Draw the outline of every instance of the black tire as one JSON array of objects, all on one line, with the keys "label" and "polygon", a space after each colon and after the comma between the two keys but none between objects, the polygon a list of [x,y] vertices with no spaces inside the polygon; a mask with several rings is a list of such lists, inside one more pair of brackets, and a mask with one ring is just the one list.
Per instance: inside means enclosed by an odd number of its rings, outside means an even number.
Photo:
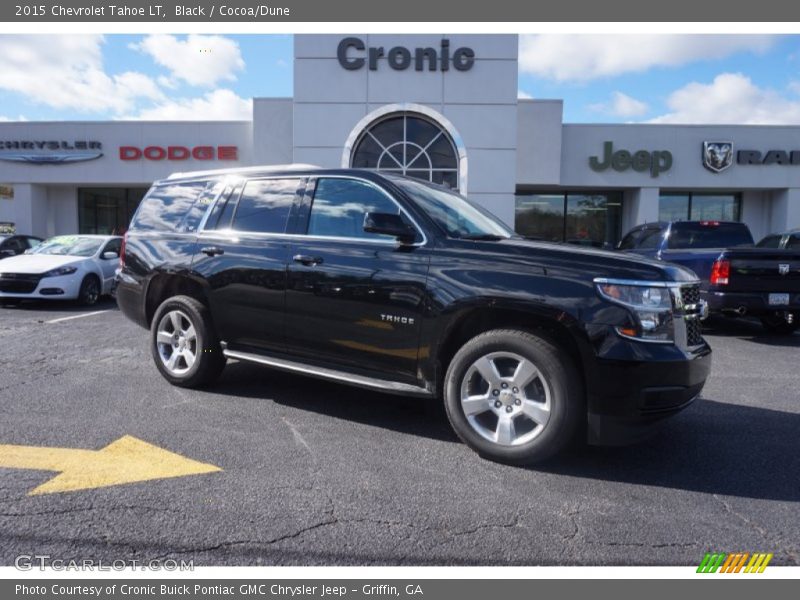
[{"label": "black tire", "polygon": [[90,274],[84,277],[81,283],[78,298],[78,302],[83,306],[92,306],[96,304],[100,297],[102,291],[99,278],[96,275]]},{"label": "black tire", "polygon": [[[174,296],[164,301],[158,308],[152,321],[150,338],[151,352],[156,365],[162,376],[173,385],[189,388],[199,388],[210,384],[218,378],[225,366],[226,360],[215,332],[207,307],[196,299],[186,296]],[[176,312],[180,315],[184,326],[189,325],[193,327],[195,335],[193,364],[189,366],[185,359],[178,359],[177,370],[169,370],[167,353],[171,357],[170,349],[163,344],[159,345],[159,326],[166,317],[172,322],[171,315]],[[191,351],[191,345],[187,342],[186,347]]]},{"label": "black tire", "polygon": [[763,327],[768,333],[782,335],[788,335],[793,333],[800,328],[800,312],[794,312],[792,321],[790,324],[782,314],[774,314],[762,316],[760,319]]},{"label": "black tire", "polygon": [[[572,360],[562,349],[548,339],[527,331],[505,329],[488,331],[473,338],[458,351],[450,363],[444,382],[444,402],[448,418],[453,428],[462,441],[485,458],[509,464],[531,464],[541,462],[559,453],[575,440],[586,417],[585,401],[581,378]],[[495,356],[495,353],[510,353],[530,361],[542,376],[541,386],[548,385],[550,394],[549,420],[545,424],[533,426],[530,433],[535,436],[526,442],[521,435],[519,445],[504,445],[486,438],[471,425],[461,404],[461,392],[465,377],[470,375],[469,386],[475,376],[470,374],[473,364],[482,357]],[[496,418],[498,424],[495,434],[499,434],[499,423],[503,410],[517,411],[513,406],[504,406],[496,410],[490,409],[479,417]],[[508,399],[509,404],[518,404],[513,395],[506,389],[499,397]],[[527,418],[515,412],[509,417],[518,424],[520,416],[527,424]],[[493,392],[490,385],[486,397],[489,405]],[[537,434],[532,434],[536,427],[541,427]],[[492,417],[491,412],[499,413]]]}]

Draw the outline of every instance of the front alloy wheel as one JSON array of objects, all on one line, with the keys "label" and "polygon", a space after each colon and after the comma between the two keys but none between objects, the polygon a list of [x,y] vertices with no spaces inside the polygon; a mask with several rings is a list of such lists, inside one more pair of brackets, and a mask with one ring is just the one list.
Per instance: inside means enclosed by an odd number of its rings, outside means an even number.
[{"label": "front alloy wheel", "polygon": [[550,418],[551,398],[550,387],[546,379],[533,362],[514,352],[492,352],[477,359],[468,369],[461,385],[461,405],[468,422],[475,432],[487,440],[503,446],[516,446],[531,441],[545,429]]},{"label": "front alloy wheel", "polygon": [[514,329],[499,329],[485,332],[469,340],[455,355],[450,362],[444,382],[444,401],[449,421],[460,438],[470,447],[486,458],[512,464],[529,464],[542,461],[560,452],[574,439],[586,417],[582,380],[571,357],[546,334]]}]

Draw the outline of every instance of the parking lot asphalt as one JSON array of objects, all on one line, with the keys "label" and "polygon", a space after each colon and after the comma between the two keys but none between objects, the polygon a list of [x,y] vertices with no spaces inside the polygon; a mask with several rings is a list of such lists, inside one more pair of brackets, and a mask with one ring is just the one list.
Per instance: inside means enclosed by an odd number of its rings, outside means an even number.
[{"label": "parking lot asphalt", "polygon": [[205,392],[173,388],[158,375],[147,348],[147,332],[124,319],[111,300],[89,310],[66,305],[35,304],[0,310],[0,445],[99,450],[126,435],[221,469],[213,472],[92,489],[28,495],[55,475],[52,471],[0,467],[0,565],[12,565],[18,555],[45,554],[63,560],[193,560],[195,565],[314,564],[506,565],[697,565],[706,551],[774,552],[773,564],[800,564],[800,336],[764,336],[756,322],[724,322],[706,332],[715,354],[713,372],[701,400],[668,423],[653,439],[629,448],[581,448],[541,468],[512,468],[484,461],[457,440],[442,414],[425,400],[387,396],[231,361],[218,384]]}]

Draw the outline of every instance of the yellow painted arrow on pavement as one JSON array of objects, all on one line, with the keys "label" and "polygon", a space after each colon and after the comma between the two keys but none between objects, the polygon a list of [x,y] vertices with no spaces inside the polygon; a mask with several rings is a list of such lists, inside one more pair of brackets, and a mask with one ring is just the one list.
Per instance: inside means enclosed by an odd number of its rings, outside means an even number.
[{"label": "yellow painted arrow on pavement", "polygon": [[0,444],[0,467],[5,468],[45,470],[59,472],[56,476],[32,490],[28,495],[34,495],[90,489],[151,480],[177,477],[221,471],[219,467],[193,460],[145,442],[129,435],[125,435],[102,449],[95,450],[9,445]]}]

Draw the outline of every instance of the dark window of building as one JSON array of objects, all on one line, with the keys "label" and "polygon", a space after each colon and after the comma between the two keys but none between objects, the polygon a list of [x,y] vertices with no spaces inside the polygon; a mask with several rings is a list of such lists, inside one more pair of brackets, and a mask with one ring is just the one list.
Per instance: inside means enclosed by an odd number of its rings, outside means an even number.
[{"label": "dark window of building", "polygon": [[293,204],[302,181],[301,179],[265,179],[261,180],[251,180],[246,183],[239,200],[233,217],[232,230],[262,233],[284,233]]},{"label": "dark window of building", "polygon": [[741,217],[741,196],[737,194],[679,193],[670,193],[661,194],[659,204],[659,220],[664,221],[706,220],[711,221],[739,221]]},{"label": "dark window of building", "polygon": [[447,133],[438,124],[424,116],[413,112],[402,112],[386,116],[369,125],[361,134],[354,146],[351,157],[351,166],[355,168],[365,168],[393,172],[444,185],[454,189],[458,189],[459,160],[455,145]]},{"label": "dark window of building", "polygon": [[133,216],[146,193],[148,188],[79,188],[78,193],[78,217],[80,234],[99,234],[103,235],[122,234],[127,230]]},{"label": "dark window of building", "polygon": [[515,229],[519,234],[530,238],[598,247],[615,245],[620,236],[621,222],[622,194],[618,192],[532,193],[518,192],[516,196],[516,208]]},{"label": "dark window of building", "polygon": [[381,238],[392,239],[388,236],[365,232],[363,228],[364,216],[369,212],[399,214],[399,207],[381,191],[371,185],[361,181],[341,178],[321,178],[317,183],[309,218],[308,235],[356,238]]}]

